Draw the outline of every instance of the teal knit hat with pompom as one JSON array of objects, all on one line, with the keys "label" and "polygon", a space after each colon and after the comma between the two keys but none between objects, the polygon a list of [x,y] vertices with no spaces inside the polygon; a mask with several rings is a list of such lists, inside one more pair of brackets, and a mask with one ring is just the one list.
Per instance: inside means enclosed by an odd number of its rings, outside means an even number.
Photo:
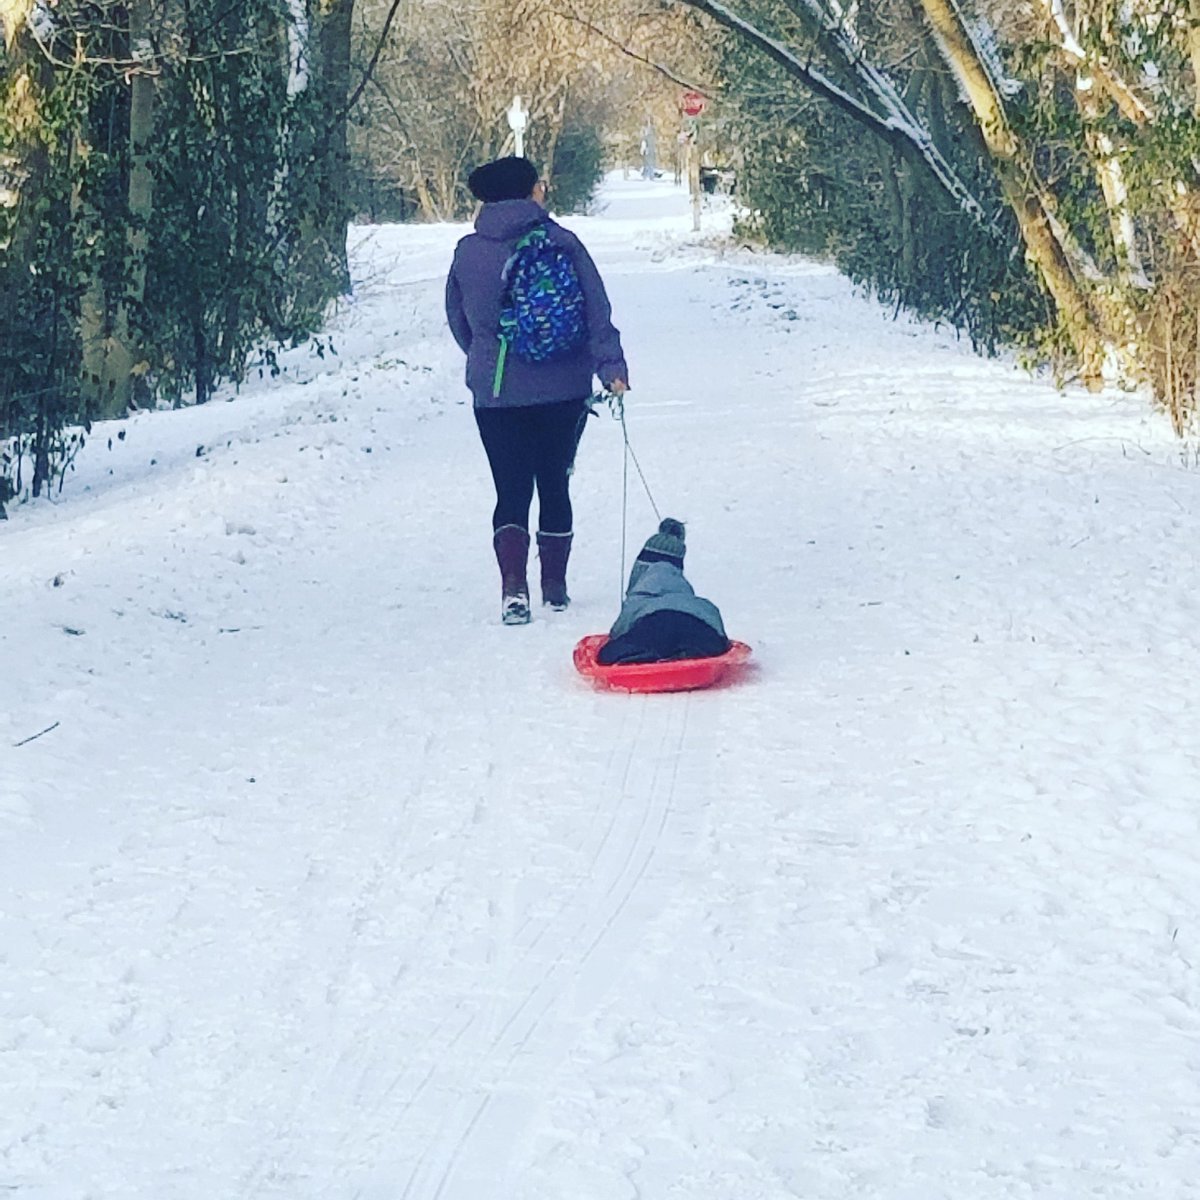
[{"label": "teal knit hat with pompom", "polygon": [[668,517],[661,521],[657,533],[648,539],[638,557],[645,561],[670,561],[681,569],[686,551],[685,538],[685,527],[680,521]]}]

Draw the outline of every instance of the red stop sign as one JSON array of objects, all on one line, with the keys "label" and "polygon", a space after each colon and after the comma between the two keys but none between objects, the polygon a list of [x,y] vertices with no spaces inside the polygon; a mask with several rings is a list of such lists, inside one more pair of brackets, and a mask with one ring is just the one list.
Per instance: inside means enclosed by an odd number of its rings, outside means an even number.
[{"label": "red stop sign", "polygon": [[685,91],[680,98],[680,108],[684,115],[691,117],[697,117],[702,114],[706,105],[706,99],[704,95],[695,91]]}]

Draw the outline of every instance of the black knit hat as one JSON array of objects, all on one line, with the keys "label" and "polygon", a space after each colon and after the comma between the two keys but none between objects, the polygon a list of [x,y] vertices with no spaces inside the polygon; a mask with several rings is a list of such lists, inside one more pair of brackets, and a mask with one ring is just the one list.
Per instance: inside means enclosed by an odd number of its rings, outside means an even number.
[{"label": "black knit hat", "polygon": [[508,156],[482,165],[473,170],[468,179],[468,185],[475,198],[487,203],[511,199],[528,199],[539,177],[538,169],[526,157]]},{"label": "black knit hat", "polygon": [[677,520],[669,517],[661,520],[657,533],[648,539],[638,557],[641,561],[648,562],[664,561],[672,563],[682,569],[683,562],[686,551],[684,525]]}]

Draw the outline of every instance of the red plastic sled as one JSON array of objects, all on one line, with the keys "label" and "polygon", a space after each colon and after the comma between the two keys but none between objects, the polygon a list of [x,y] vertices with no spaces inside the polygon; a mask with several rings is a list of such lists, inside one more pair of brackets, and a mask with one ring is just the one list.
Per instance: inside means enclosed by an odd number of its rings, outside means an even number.
[{"label": "red plastic sled", "polygon": [[587,635],[575,645],[573,656],[576,669],[597,684],[610,689],[641,693],[669,692],[701,689],[713,686],[729,673],[747,662],[752,652],[747,644],[734,640],[725,654],[713,657],[685,659],[648,663],[604,665],[597,662],[597,655],[608,639],[608,635]]}]

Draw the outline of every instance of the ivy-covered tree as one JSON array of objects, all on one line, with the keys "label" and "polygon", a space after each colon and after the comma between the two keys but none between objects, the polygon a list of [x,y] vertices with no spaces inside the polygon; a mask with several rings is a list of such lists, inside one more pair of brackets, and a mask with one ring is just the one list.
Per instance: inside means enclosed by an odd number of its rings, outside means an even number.
[{"label": "ivy-covered tree", "polygon": [[[964,329],[976,346],[991,352],[1004,343],[1030,339],[1049,314],[1022,254],[1018,224],[1007,214],[978,133],[962,116],[955,87],[913,22],[890,21],[888,30],[890,57],[905,65],[891,76],[914,129],[927,128],[955,185],[950,189],[914,150],[904,150],[883,137],[863,137],[861,123],[843,108],[814,95],[781,64],[767,60],[741,37],[724,40],[724,84],[742,160],[739,195],[748,213],[742,228],[775,246],[828,258],[852,279],[899,308]],[[835,59],[826,70],[830,86],[850,89],[852,71]],[[785,23],[775,31],[789,42],[803,37],[803,26]],[[865,16],[858,29],[863,37],[880,34]]]},{"label": "ivy-covered tree", "polygon": [[32,0],[4,0],[0,12],[3,53],[0,74],[0,451],[0,505],[21,489],[39,496],[51,483],[58,465],[68,461],[82,434],[70,430],[88,417],[79,385],[79,311],[87,273],[88,217],[75,198],[75,188],[83,169],[77,147],[77,131],[88,110],[91,81],[86,73],[74,73],[61,81],[55,73],[52,52],[30,24],[34,11]]},{"label": "ivy-covered tree", "polygon": [[37,495],[66,467],[92,419],[124,413],[130,402],[206,400],[221,379],[240,380],[252,351],[300,338],[319,326],[329,301],[346,290],[347,162],[345,127],[349,103],[351,0],[62,0],[50,7],[31,0],[0,0],[0,448],[0,502],[17,492]]},{"label": "ivy-covered tree", "polygon": [[[771,148],[772,130],[760,138],[767,155],[751,159],[750,187],[778,172],[824,192],[829,158],[821,138],[834,110],[877,144],[898,150],[905,164],[879,168],[878,195],[892,198],[882,210],[905,212],[900,241],[875,234],[878,253],[870,253],[870,217],[843,192],[826,209],[829,248],[853,264],[858,249],[868,250],[857,274],[887,291],[898,260],[905,280],[923,239],[935,235],[934,254],[965,255],[949,290],[934,288],[938,305],[973,329],[1022,329],[1039,306],[1005,256],[1007,246],[1018,249],[1050,309],[1041,344],[1093,386],[1106,377],[1149,382],[1182,432],[1196,410],[1200,347],[1200,90],[1200,5],[1194,0],[1043,0],[1019,7],[989,0],[883,0],[870,6],[836,1],[680,0],[710,17],[739,44],[731,53],[728,84],[753,117],[756,85],[772,62],[824,107],[801,121],[801,140]],[[847,138],[833,177],[876,191],[868,150]],[[768,233],[790,225],[786,201],[767,182],[760,206]],[[916,223],[928,219],[929,205],[904,205],[911,184],[940,196],[946,216],[922,233]],[[901,301],[927,312],[925,285],[902,288]],[[992,300],[1001,307],[999,324],[988,315]],[[967,225],[992,231],[984,242]]]},{"label": "ivy-covered tree", "polygon": [[178,30],[182,52],[176,62],[166,61],[151,156],[156,198],[149,226],[146,295],[140,318],[147,342],[159,348],[155,379],[177,402],[188,388],[202,404],[220,378],[239,378],[249,350],[260,339],[293,333],[284,314],[290,287],[274,211],[282,199],[288,68],[285,18],[275,0],[244,0],[239,5],[189,4]]}]

